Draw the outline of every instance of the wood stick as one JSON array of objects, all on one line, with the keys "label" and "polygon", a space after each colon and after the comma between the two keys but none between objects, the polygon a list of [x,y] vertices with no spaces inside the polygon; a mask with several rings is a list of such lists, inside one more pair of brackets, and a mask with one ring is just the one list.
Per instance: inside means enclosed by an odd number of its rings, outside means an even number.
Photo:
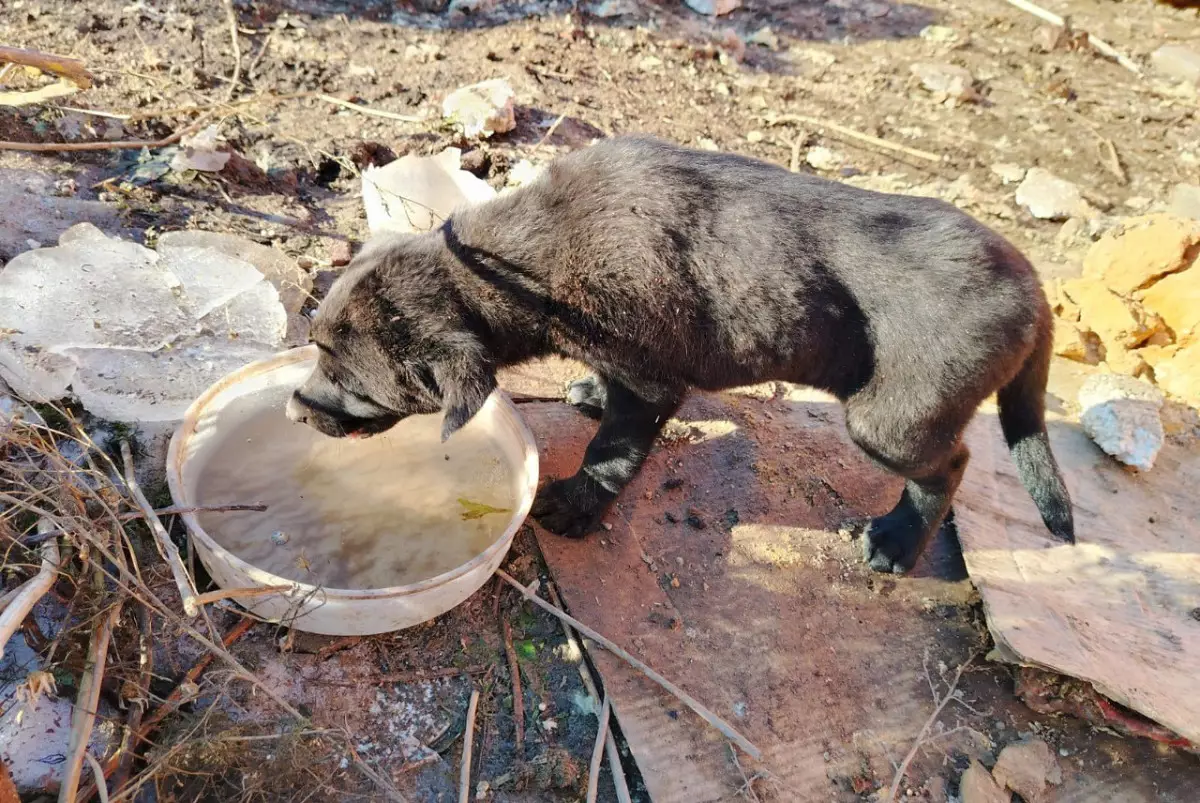
[{"label": "wood stick", "polygon": [[317,679],[316,682],[326,685],[353,687],[359,687],[367,683],[374,685],[382,685],[390,683],[405,684],[456,676],[481,674],[489,670],[490,666],[480,665],[474,665],[463,668],[449,667],[430,670],[417,670],[383,675],[373,679],[349,682],[345,681],[333,681]]},{"label": "wood stick", "polygon": [[[1123,67],[1137,75],[1142,75],[1141,67],[1105,41],[1095,37],[1088,33],[1088,42],[1097,52],[1114,60]],[[1056,26],[1065,27],[1065,22],[1064,18],[1032,3],[1027,0],[1004,0],[1009,4]]]},{"label": "wood stick", "polygon": [[506,616],[502,614],[501,621],[504,645],[510,672],[513,692],[513,708],[517,756],[519,761],[523,761],[525,757],[524,742],[524,714],[523,693],[521,681],[519,664],[512,639],[511,627]]},{"label": "wood stick", "polygon": [[730,725],[666,678],[601,634],[533,594],[502,570],[498,569],[495,573],[520,592],[526,599],[569,624],[578,631],[598,644],[627,662],[676,697],[695,713],[733,742],[746,753],[757,760],[761,760],[762,754],[759,749]]},{"label": "wood stick", "polygon": [[[154,514],[159,517],[173,515],[193,514],[203,512],[238,512],[242,511],[263,512],[267,510],[268,506],[264,504],[231,504],[229,505],[205,506],[172,506],[155,510]],[[141,511],[124,513],[119,516],[121,521],[126,521],[144,518],[145,514]]]},{"label": "wood stick", "polygon": [[[611,728],[606,733],[606,751],[615,788],[618,803],[632,803],[631,797],[617,744]],[[571,648],[581,656],[578,668],[582,682],[592,699],[598,701],[602,699],[590,669],[583,657],[583,650],[570,626],[560,619],[560,624]],[[555,606],[562,610],[563,605],[553,583],[547,583],[547,592]]]},{"label": "wood stick", "polygon": [[[4,654],[4,647],[36,604],[49,592],[56,579],[61,558],[56,536],[52,535],[41,545],[40,554],[42,561],[38,573],[16,589],[0,613],[0,659]],[[43,519],[38,524],[39,533],[52,534],[53,527]]]},{"label": "wood stick", "polygon": [[897,769],[887,799],[888,803],[896,801],[900,785],[907,772],[908,768],[925,739],[926,735],[948,703],[952,700],[963,672],[974,659],[973,655],[962,664],[958,668],[946,692],[941,699],[936,701],[936,707],[919,732],[911,748]]},{"label": "wood stick", "polygon": [[371,108],[340,99],[334,96],[322,93],[315,93],[313,96],[323,101],[354,111],[367,115],[404,122],[418,123],[424,122],[424,118],[420,117],[395,113]]},{"label": "wood stick", "polygon": [[[121,792],[128,780],[137,748],[136,740],[141,732],[143,718],[150,698],[150,684],[153,677],[154,664],[153,641],[153,613],[145,606],[139,606],[139,674],[137,684],[139,698],[129,701],[130,709],[115,771],[111,775],[112,787],[115,792]],[[95,779],[99,787],[103,787],[101,781],[105,776],[103,772]]]},{"label": "wood stick", "polygon": [[100,803],[109,803],[109,797],[106,784],[103,775],[103,770],[99,762],[91,752],[85,750],[84,755],[87,762],[93,773],[98,795],[100,799]]},{"label": "wood stick", "polygon": [[272,585],[252,588],[240,588],[222,589],[198,595],[194,598],[196,606],[204,606],[220,600],[237,598],[258,597],[285,592],[295,589],[294,585]]},{"label": "wood stick", "polygon": [[189,618],[195,617],[200,609],[196,599],[196,590],[184,566],[178,549],[154,512],[153,508],[142,491],[136,479],[131,449],[127,440],[122,440],[120,444],[121,455],[124,463],[125,483],[130,494],[143,513],[147,524],[153,533],[160,552],[169,565],[178,591],[181,597],[184,611]]},{"label": "wood stick", "polygon": [[610,714],[610,698],[605,695],[599,715],[598,733],[594,745],[589,768],[589,778],[586,799],[586,803],[595,803],[598,793],[599,779]]},{"label": "wood stick", "polygon": [[130,149],[154,149],[172,145],[200,128],[210,117],[205,116],[165,138],[154,141],[137,140],[84,142],[78,143],[29,143],[6,141],[0,141],[0,150],[8,150],[32,152],[76,152]]},{"label": "wood stick", "polygon": [[801,123],[830,130],[840,134],[848,138],[876,146],[881,149],[906,155],[910,157],[930,162],[939,163],[943,161],[943,157],[939,155],[882,139],[856,130],[831,121],[799,114],[769,115],[765,121],[771,125],[777,125],[785,123]]},{"label": "wood stick", "polygon": [[[109,644],[112,632],[119,620],[123,600],[118,600],[100,619],[95,626],[89,646],[85,667],[78,686],[78,693],[73,707],[71,732],[63,781],[60,787],[58,803],[76,803],[82,771],[96,719]],[[103,593],[105,589],[105,577],[101,567],[96,567],[94,573],[94,585],[97,591]],[[99,772],[95,780],[97,788],[104,785],[103,772]]]},{"label": "wood stick", "polygon": [[226,96],[226,100],[231,100],[236,93],[241,76],[242,64],[242,55],[239,42],[238,19],[237,11],[233,0],[225,0],[225,4],[229,27],[234,64],[233,70]]},{"label": "wood stick", "polygon": [[464,737],[464,743],[459,783],[459,803],[469,803],[471,794],[470,785],[473,741],[474,729],[479,697],[479,691],[473,688],[468,707]]},{"label": "wood stick", "polygon": [[86,89],[92,87],[93,77],[86,69],[83,61],[73,58],[44,53],[39,51],[0,46],[0,62],[29,66],[44,72],[60,76],[68,79],[81,89]]}]

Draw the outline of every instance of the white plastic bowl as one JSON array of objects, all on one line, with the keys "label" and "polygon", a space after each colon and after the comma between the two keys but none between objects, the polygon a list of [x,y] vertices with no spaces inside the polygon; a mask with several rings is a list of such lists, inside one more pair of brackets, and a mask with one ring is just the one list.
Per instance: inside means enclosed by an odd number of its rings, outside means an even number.
[{"label": "white plastic bowl", "polygon": [[[453,608],[478,590],[495,572],[528,514],[535,494],[538,475],[538,456],[534,439],[510,400],[497,390],[467,426],[482,429],[499,448],[505,463],[516,475],[518,494],[506,528],[484,551],[462,565],[419,582],[389,587],[358,589],[329,588],[284,578],[252,565],[225,548],[203,528],[196,513],[183,514],[196,552],[216,584],[223,589],[257,589],[260,593],[233,597],[237,603],[256,615],[307,632],[332,635],[368,635],[407,628],[429,620]],[[253,363],[217,382],[191,405],[170,444],[166,477],[176,506],[197,507],[197,490],[207,464],[223,443],[221,435],[231,425],[224,413],[235,400],[244,412],[247,397],[261,398],[264,405],[275,403],[284,416],[280,400],[301,384],[315,365],[316,349],[308,345]],[[286,591],[262,593],[263,588],[286,586]],[[269,509],[259,515],[271,517]]]}]

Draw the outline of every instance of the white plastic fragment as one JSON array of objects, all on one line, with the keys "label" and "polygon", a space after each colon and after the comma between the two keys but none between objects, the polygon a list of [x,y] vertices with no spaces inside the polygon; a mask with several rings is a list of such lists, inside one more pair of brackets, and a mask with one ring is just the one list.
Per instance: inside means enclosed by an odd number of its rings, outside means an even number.
[{"label": "white plastic fragment", "polygon": [[208,172],[218,172],[225,167],[231,157],[231,152],[217,150],[221,138],[218,126],[211,125],[194,135],[183,137],[180,142],[180,149],[172,159],[170,167],[177,172],[183,172],[189,170]]},{"label": "white plastic fragment", "polygon": [[516,125],[513,103],[514,91],[506,79],[492,79],[462,87],[450,93],[443,101],[443,113],[444,117],[459,126],[466,137],[480,137],[487,138],[497,133],[504,133],[514,129]]},{"label": "white plastic fragment", "polygon": [[456,148],[449,148],[432,157],[407,155],[382,167],[369,167],[362,172],[362,188],[368,226],[372,234],[382,231],[417,233],[432,230],[460,206],[484,202],[495,197],[497,193],[485,181],[460,168],[461,152]]},{"label": "white plastic fragment", "polygon": [[1164,402],[1164,396],[1158,389],[1146,382],[1121,374],[1097,374],[1085,381],[1077,396],[1082,410],[1080,421],[1084,429],[1100,448],[1119,461],[1142,471],[1150,471],[1164,442],[1164,432],[1159,413]]}]

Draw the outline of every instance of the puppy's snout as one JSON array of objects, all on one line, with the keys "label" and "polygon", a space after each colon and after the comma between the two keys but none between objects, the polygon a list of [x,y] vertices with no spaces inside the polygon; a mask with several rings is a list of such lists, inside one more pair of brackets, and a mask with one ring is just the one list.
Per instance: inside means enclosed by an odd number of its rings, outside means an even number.
[{"label": "puppy's snout", "polygon": [[308,414],[304,406],[300,400],[299,391],[293,393],[288,402],[285,411],[288,419],[295,423],[306,424],[308,421]]}]

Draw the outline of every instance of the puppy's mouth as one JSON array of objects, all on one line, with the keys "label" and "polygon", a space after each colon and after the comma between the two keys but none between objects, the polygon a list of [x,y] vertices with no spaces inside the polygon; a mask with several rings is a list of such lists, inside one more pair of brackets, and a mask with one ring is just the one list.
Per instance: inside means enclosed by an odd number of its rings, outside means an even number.
[{"label": "puppy's mouth", "polygon": [[294,422],[310,426],[328,437],[345,438],[355,440],[368,438],[388,431],[405,417],[391,412],[369,417],[359,417],[350,415],[297,393],[289,400],[286,411],[288,418]]}]

